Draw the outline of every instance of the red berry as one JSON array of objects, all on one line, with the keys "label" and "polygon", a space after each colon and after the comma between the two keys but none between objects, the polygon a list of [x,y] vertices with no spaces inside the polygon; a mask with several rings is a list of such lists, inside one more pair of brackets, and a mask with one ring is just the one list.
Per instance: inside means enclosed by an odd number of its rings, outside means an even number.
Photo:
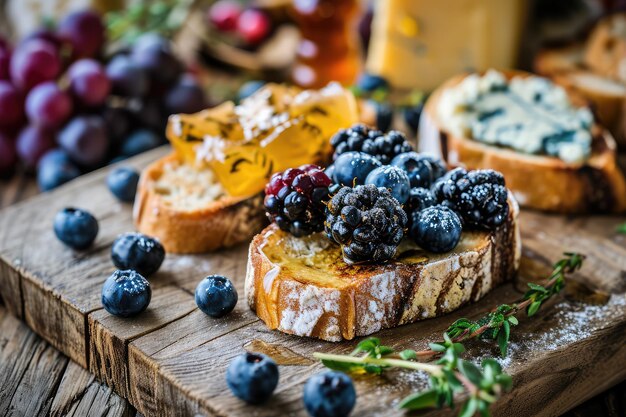
[{"label": "red berry", "polygon": [[295,178],[299,175],[304,173],[305,172],[301,170],[296,168],[289,168],[282,174],[282,178],[284,183],[288,186],[291,186]]},{"label": "red berry", "polygon": [[262,11],[254,9],[249,9],[242,12],[237,21],[237,30],[239,34],[244,40],[246,42],[250,44],[256,44],[260,42],[265,38],[266,38],[270,30],[270,21],[268,16]]},{"label": "red berry", "polygon": [[280,173],[275,173],[271,178],[265,189],[265,193],[268,195],[277,195],[278,193],[285,185],[282,179],[282,177]]},{"label": "red berry", "polygon": [[330,178],[322,171],[316,171],[309,173],[309,174],[312,180],[313,185],[316,187],[329,187],[332,182]]},{"label": "red berry", "polygon": [[308,195],[314,186],[312,179],[308,174],[300,174],[293,180],[292,187],[297,191],[303,194]]},{"label": "red berry", "polygon": [[209,20],[218,30],[226,32],[234,30],[237,26],[238,20],[242,11],[240,4],[238,2],[230,0],[219,0],[212,5],[209,10]]},{"label": "red berry", "polygon": [[83,10],[66,15],[59,23],[57,31],[60,37],[69,41],[73,48],[73,53],[75,57],[94,57],[99,53],[105,41],[105,27],[101,17],[97,12],[87,10]]},{"label": "red berry", "polygon": [[18,87],[24,90],[29,90],[36,85],[46,81],[55,79],[59,74],[61,70],[61,61],[58,55],[58,50],[50,43],[46,41],[37,39],[33,39],[22,44],[16,50],[11,59],[10,68],[11,79]]},{"label": "red berry", "polygon": [[304,164],[306,165],[302,165],[298,168],[300,169],[307,173],[314,170],[319,170],[323,169],[319,166],[314,164]]}]

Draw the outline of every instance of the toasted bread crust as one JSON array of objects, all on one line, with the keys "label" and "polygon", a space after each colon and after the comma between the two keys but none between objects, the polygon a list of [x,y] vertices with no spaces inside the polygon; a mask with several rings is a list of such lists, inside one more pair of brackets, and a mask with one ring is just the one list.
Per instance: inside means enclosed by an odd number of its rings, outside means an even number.
[{"label": "toasted bread crust", "polygon": [[[616,143],[607,131],[596,126],[591,158],[584,164],[568,164],[557,158],[545,156],[523,154],[509,149],[492,146],[467,138],[456,136],[447,131],[437,116],[437,108],[442,91],[459,83],[465,76],[459,76],[450,80],[432,94],[425,106],[420,123],[420,150],[441,155],[450,165],[463,165],[470,169],[493,169],[501,172],[505,177],[507,186],[522,206],[550,212],[571,214],[597,212],[624,212],[626,208],[626,182],[616,163]],[[507,73],[508,78],[520,73]],[[573,100],[580,103],[580,97]]]},{"label": "toasted bread crust", "polygon": [[626,42],[624,39],[624,26],[626,23],[626,13],[614,14],[603,19],[595,26],[588,39],[585,46],[584,62],[586,66],[596,73],[622,82],[626,82]]},{"label": "toasted bread crust", "polygon": [[514,277],[519,266],[521,243],[517,221],[518,207],[512,197],[508,200],[511,208],[507,222],[492,233],[482,231],[471,248],[442,255],[430,254],[422,251],[423,259],[412,263],[393,262],[385,265],[342,266],[344,273],[328,285],[320,285],[272,261],[264,250],[274,235],[286,235],[273,224],[254,238],[250,246],[245,291],[250,306],[269,328],[296,335],[313,337],[331,341],[338,341],[371,334],[380,330],[446,314],[469,302],[475,302],[496,286]]},{"label": "toasted bread crust", "polygon": [[136,228],[142,233],[158,238],[169,253],[203,253],[230,246],[248,240],[266,224],[264,213],[262,196],[260,194],[250,198],[223,197],[203,208],[191,211],[180,211],[164,203],[163,199],[155,190],[155,182],[161,175],[166,164],[179,162],[176,155],[172,154],[156,161],[142,172],[134,207],[134,220]]}]

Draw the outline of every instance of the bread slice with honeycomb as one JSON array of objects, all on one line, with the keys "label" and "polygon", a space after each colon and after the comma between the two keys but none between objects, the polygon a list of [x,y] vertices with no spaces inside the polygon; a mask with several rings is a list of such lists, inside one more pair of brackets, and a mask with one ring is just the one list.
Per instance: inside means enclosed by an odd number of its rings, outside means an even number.
[{"label": "bread slice with honeycomb", "polygon": [[136,227],[140,232],[158,238],[169,253],[203,253],[230,246],[248,240],[266,224],[262,198],[260,193],[251,198],[233,197],[227,195],[211,170],[207,169],[198,170],[187,164],[174,153],[154,162],[143,171],[138,188],[133,214]]},{"label": "bread slice with honeycomb", "polygon": [[467,303],[477,301],[496,286],[513,278],[518,270],[521,251],[521,243],[517,218],[520,208],[510,195],[508,220],[493,232],[481,231],[465,231],[458,246],[449,253],[435,254],[424,251],[407,238],[399,246],[396,259],[386,264],[364,264],[348,265],[343,260],[341,249],[320,233],[298,239],[272,224],[254,238],[250,246],[245,287],[245,295],[249,305],[269,328],[291,334],[318,338],[329,341],[339,341],[372,334],[380,330],[446,314]]},{"label": "bread slice with honeycomb", "polygon": [[[470,75],[464,74],[451,79],[432,94],[426,104],[420,122],[420,151],[441,155],[452,166],[463,165],[470,169],[493,169],[502,173],[505,177],[507,185],[521,206],[557,213],[622,212],[626,211],[626,181],[616,162],[616,144],[610,133],[591,119],[588,126],[577,128],[588,133],[588,156],[575,160],[567,160],[568,154],[563,157],[539,153],[528,153],[515,148],[530,137],[530,130],[541,128],[542,117],[548,119],[560,128],[562,120],[558,119],[557,109],[553,107],[543,116],[537,109],[537,105],[530,106],[527,115],[521,115],[522,111],[506,107],[510,102],[519,103],[519,96],[507,101],[500,98],[497,104],[504,109],[492,114],[503,117],[512,117],[511,123],[500,123],[490,132],[504,132],[519,124],[522,133],[508,146],[469,137],[476,132],[490,131],[473,125],[471,132],[456,128],[452,119],[443,116],[454,113],[443,112],[442,100],[445,92],[460,85]],[[569,90],[568,98],[574,108],[571,113],[586,101]],[[527,78],[533,75],[521,72],[504,72],[508,83],[516,77]],[[465,109],[456,113],[461,121],[465,120]],[[477,122],[489,121],[490,116],[483,119],[477,118]],[[547,91],[546,94],[550,100],[554,92]],[[573,119],[569,113],[566,118],[568,124]],[[475,107],[467,107],[472,111],[476,111]],[[500,94],[509,94],[507,89]],[[543,130],[533,130],[541,134]],[[565,127],[561,133],[567,133]]]}]

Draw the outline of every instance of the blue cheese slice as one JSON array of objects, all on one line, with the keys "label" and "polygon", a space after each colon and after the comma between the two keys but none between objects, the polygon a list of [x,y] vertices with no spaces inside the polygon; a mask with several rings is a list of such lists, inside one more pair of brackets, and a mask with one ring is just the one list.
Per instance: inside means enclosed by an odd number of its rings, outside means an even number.
[{"label": "blue cheese slice", "polygon": [[592,137],[590,130],[593,123],[593,117],[589,109],[574,107],[563,89],[544,78],[535,76],[517,77],[507,80],[502,73],[492,70],[483,75],[474,74],[467,77],[458,85],[443,92],[438,109],[441,120],[453,134],[471,138],[490,145],[506,147],[523,153],[554,156],[568,163],[581,163],[590,156]]}]

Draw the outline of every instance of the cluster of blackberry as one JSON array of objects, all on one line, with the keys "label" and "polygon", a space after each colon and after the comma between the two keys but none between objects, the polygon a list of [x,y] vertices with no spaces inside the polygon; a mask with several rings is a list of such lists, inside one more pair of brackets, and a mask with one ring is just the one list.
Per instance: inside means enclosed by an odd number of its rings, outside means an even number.
[{"label": "cluster of blackberry", "polygon": [[291,168],[281,173],[274,174],[265,188],[265,198],[264,203],[269,220],[277,224],[281,230],[287,231],[297,237],[305,236],[323,230],[325,218],[325,203],[329,197],[329,188],[331,180],[318,165],[304,165],[298,168]]},{"label": "cluster of blackberry", "polygon": [[396,131],[389,131],[386,135],[380,131],[369,128],[362,124],[358,124],[348,129],[341,130],[331,138],[331,144],[334,149],[333,161],[343,153],[356,151],[365,153],[374,157],[384,165],[389,164],[394,157],[402,153],[412,151],[412,147],[403,133]]},{"label": "cluster of blackberry", "polygon": [[397,247],[404,236],[407,220],[406,214],[400,205],[387,189],[370,184],[354,187],[342,187],[332,198],[327,207],[327,215],[325,225],[325,231],[329,239],[341,245],[345,261],[349,263],[354,263],[367,261],[382,262],[390,260],[395,254]]},{"label": "cluster of blackberry", "polygon": [[318,166],[305,166],[274,175],[267,186],[265,202],[268,217],[282,229],[296,236],[302,236],[324,230],[328,238],[341,246],[344,259],[349,264],[369,261],[384,262],[393,258],[401,240],[407,234],[422,248],[436,253],[449,252],[459,243],[463,227],[492,230],[503,224],[508,215],[508,192],[501,174],[492,170],[467,171],[459,167],[448,172],[446,166],[439,158],[414,152],[402,133],[392,131],[385,134],[362,125],[356,125],[349,129],[339,131],[330,141],[335,150],[334,163],[324,172]]}]

